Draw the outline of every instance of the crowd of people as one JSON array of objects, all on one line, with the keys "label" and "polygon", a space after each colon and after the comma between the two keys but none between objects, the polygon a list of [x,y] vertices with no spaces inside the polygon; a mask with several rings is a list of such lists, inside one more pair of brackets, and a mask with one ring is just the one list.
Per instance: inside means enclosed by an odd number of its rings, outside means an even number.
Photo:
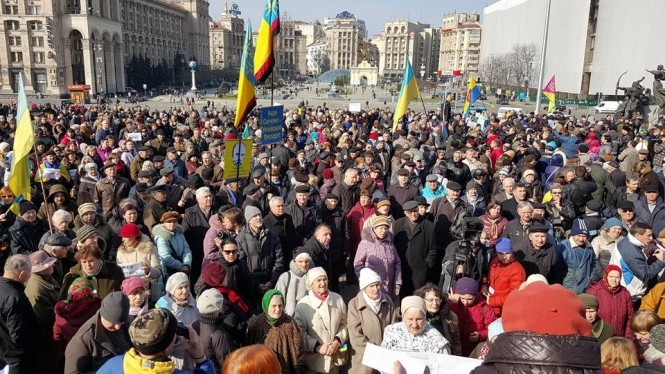
[{"label": "crowd of people", "polygon": [[137,107],[32,106],[35,143],[30,162],[32,191],[12,191],[8,186],[16,127],[16,106],[5,107],[0,118],[0,173],[5,183],[0,192],[0,362],[8,373],[239,373],[238,365],[255,365],[266,373],[375,373],[362,362],[368,343],[394,350],[453,355],[481,359],[475,373],[528,372],[665,372],[665,277],[665,169],[665,119],[651,125],[642,120],[524,114],[462,116],[451,112],[450,102],[429,113],[408,111],[393,133],[390,108],[367,109],[358,113],[302,104],[284,110],[284,138],[275,145],[263,145],[258,109],[248,117],[249,137],[254,140],[249,177],[224,176],[225,142],[244,136],[233,124],[233,110],[177,108],[160,111]]}]

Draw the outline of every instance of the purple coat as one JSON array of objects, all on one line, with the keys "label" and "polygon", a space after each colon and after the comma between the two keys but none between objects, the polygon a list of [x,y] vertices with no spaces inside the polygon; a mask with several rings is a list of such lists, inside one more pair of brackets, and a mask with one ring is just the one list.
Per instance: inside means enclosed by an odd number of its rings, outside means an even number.
[{"label": "purple coat", "polygon": [[210,228],[208,229],[204,238],[203,245],[204,257],[202,267],[213,261],[217,260],[220,256],[219,249],[214,242],[218,232],[223,229],[223,227],[219,219],[217,214],[214,214],[210,217],[209,222]]},{"label": "purple coat", "polygon": [[396,285],[402,285],[402,271],[400,258],[393,243],[393,238],[391,233],[389,232],[384,240],[379,240],[371,228],[367,228],[363,235],[364,239],[359,243],[354,262],[354,269],[356,274],[359,278],[360,270],[364,268],[370,268],[380,276],[382,280],[381,291],[388,295],[393,295]]}]

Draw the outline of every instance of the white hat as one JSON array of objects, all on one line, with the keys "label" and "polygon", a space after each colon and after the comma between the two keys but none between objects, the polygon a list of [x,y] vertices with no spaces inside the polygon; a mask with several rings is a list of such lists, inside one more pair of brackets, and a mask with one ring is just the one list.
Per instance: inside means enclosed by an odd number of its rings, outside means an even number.
[{"label": "white hat", "polygon": [[199,313],[204,314],[214,314],[219,313],[223,311],[223,306],[224,298],[220,291],[216,289],[212,288],[206,290],[201,294],[197,300],[197,306]]},{"label": "white hat", "polygon": [[327,277],[327,273],[323,267],[316,267],[311,269],[307,272],[306,281],[307,288],[309,289],[311,285],[318,277],[323,276]]},{"label": "white hat", "polygon": [[536,282],[541,282],[547,284],[549,284],[547,280],[543,275],[539,274],[532,274],[527,278],[525,282],[524,282],[520,285],[519,290],[523,289],[529,285]]},{"label": "white hat", "polygon": [[374,283],[381,283],[381,277],[375,272],[369,268],[364,268],[360,270],[359,280],[359,286],[361,290],[365,289],[368,286]]}]

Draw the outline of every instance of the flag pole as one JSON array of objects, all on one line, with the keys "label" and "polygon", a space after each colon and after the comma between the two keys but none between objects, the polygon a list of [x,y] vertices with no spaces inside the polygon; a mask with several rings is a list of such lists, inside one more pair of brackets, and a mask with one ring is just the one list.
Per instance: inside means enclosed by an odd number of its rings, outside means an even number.
[{"label": "flag pole", "polygon": [[275,86],[274,81],[274,69],[272,73],[271,71],[271,104],[269,105],[273,106],[274,104],[274,90]]},{"label": "flag pole", "polygon": [[38,155],[36,151],[36,147],[33,147],[34,155],[35,155],[35,159],[37,163],[36,168],[37,166],[37,175],[39,175],[39,179],[41,187],[42,194],[44,199],[44,203],[46,207],[46,211],[48,219],[47,219],[49,226],[49,233],[53,235],[53,228],[51,220],[51,213],[50,215],[47,199],[46,201],[47,197],[45,190],[43,179],[41,175],[41,171],[39,159]]}]

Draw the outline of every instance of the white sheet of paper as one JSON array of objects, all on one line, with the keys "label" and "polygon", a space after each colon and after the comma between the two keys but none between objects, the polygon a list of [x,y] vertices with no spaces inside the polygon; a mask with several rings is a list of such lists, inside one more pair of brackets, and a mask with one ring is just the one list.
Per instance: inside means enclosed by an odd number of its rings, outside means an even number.
[{"label": "white sheet of paper", "polygon": [[125,277],[140,276],[144,275],[144,273],[141,269],[141,264],[139,261],[138,263],[120,264],[117,265],[122,269],[125,276]]},{"label": "white sheet of paper", "polygon": [[363,358],[362,364],[385,373],[393,373],[394,362],[399,360],[407,374],[423,374],[427,368],[430,374],[446,374],[450,373],[457,374],[468,374],[475,368],[482,364],[481,360],[474,359],[449,355],[389,350],[372,344],[367,344]]},{"label": "white sheet of paper", "polygon": [[54,179],[59,179],[60,175],[59,169],[51,168],[46,168],[42,170],[42,176],[43,178]]},{"label": "white sheet of paper", "polygon": [[142,141],[142,137],[141,133],[129,133],[128,135],[129,139],[133,141],[140,142]]}]

